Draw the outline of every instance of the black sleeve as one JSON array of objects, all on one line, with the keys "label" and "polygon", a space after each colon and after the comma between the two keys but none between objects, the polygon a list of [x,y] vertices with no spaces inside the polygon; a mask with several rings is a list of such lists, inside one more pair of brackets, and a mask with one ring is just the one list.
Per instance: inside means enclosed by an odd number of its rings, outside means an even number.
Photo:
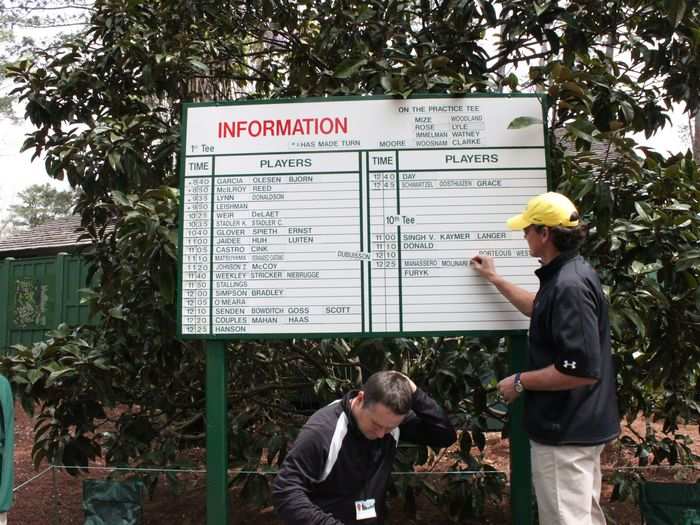
[{"label": "black sleeve", "polygon": [[433,448],[441,448],[450,446],[456,439],[456,432],[443,409],[429,396],[424,392],[419,387],[413,395],[412,404],[412,412],[400,426],[400,432],[399,439],[418,444],[427,445]]},{"label": "black sleeve", "polygon": [[557,353],[554,361],[555,368],[561,373],[577,377],[600,378],[600,371],[601,353],[598,314],[599,310],[594,292],[584,286],[578,285],[571,285],[561,289],[557,295],[552,316],[553,337],[557,349]]},{"label": "black sleeve", "polygon": [[272,486],[272,494],[274,506],[279,516],[286,525],[344,525],[339,521],[323,511],[311,501],[310,496],[312,484],[320,481],[327,456],[327,451],[323,444],[323,438],[315,429],[303,428],[292,448],[284,460]]}]

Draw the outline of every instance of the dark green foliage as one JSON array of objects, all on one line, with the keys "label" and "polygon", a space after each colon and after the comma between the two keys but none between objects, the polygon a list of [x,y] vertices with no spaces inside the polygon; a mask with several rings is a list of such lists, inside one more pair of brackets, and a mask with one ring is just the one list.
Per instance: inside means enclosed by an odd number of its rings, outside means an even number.
[{"label": "dark green foliage", "polygon": [[[669,104],[680,101],[692,113],[698,106],[699,6],[682,0],[464,1],[382,1],[261,0],[257,2],[169,0],[165,1],[97,0],[85,31],[60,46],[15,64],[9,71],[35,130],[24,145],[45,159],[49,174],[83,190],[78,209],[93,245],[87,253],[100,284],[85,294],[96,316],[97,328],[59,329],[51,340],[4,359],[0,365],[14,383],[20,399],[40,412],[35,458],[78,466],[101,454],[111,464],[164,465],[179,462],[183,450],[203,444],[203,350],[200,344],[175,339],[175,298],[178,210],[177,173],[181,104],[188,101],[329,95],[503,92],[537,89],[549,95],[548,124],[553,185],[574,197],[592,228],[585,250],[601,274],[610,302],[622,411],[631,420],[640,412],[661,419],[665,434],[630,437],[641,462],[687,462],[687,437],[676,432],[681,421],[697,421],[700,249],[698,245],[698,169],[689,154],[668,158],[636,147],[631,132],[651,134],[668,123]],[[489,497],[499,497],[505,481],[481,461],[488,452],[484,433],[495,420],[493,386],[507,373],[501,341],[451,338],[410,340],[240,342],[230,345],[231,464],[262,472],[276,466],[308,413],[363,381],[374,370],[392,366],[409,374],[448,407],[462,433],[456,456],[441,456],[450,469],[480,472],[447,477],[397,477],[394,489],[411,508],[419,491],[435,500],[457,521],[480,513]],[[399,470],[436,468],[437,456],[423,449],[402,450]],[[258,502],[266,498],[268,475],[239,475],[245,494]]]}]

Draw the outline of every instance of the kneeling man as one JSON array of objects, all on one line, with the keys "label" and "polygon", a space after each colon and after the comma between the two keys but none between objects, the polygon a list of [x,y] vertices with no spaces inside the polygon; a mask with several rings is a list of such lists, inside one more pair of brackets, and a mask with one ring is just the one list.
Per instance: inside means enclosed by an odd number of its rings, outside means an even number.
[{"label": "kneeling man", "polygon": [[447,447],[456,440],[456,433],[443,410],[405,375],[395,371],[384,371],[373,374],[360,391],[351,391],[342,398],[319,410],[307,421],[285,459],[273,484],[273,497],[276,510],[286,525],[321,525],[382,524],[384,519],[385,493],[399,439],[436,448]]}]

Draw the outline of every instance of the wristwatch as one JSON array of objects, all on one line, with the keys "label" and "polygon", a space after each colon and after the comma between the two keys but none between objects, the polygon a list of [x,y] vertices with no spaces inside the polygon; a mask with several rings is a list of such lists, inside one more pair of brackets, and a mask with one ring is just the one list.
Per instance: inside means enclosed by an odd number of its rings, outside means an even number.
[{"label": "wristwatch", "polygon": [[513,387],[516,392],[521,394],[524,390],[524,388],[522,384],[520,379],[521,373],[519,372],[515,374]]}]

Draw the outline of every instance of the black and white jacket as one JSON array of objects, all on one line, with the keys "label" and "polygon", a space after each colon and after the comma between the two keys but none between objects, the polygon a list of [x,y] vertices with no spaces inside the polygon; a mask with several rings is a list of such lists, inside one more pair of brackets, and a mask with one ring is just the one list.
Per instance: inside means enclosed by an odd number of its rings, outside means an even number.
[{"label": "black and white jacket", "polygon": [[[319,410],[307,421],[283,463],[273,485],[273,499],[277,512],[286,525],[373,525],[383,523],[386,485],[390,475],[399,439],[436,448],[447,447],[456,440],[455,431],[443,410],[424,392],[418,389],[413,396],[412,412],[399,427],[381,439],[369,440],[361,433],[350,411],[350,401],[358,392],[352,391],[343,398]],[[376,504],[377,518],[358,521],[356,517],[355,502],[374,498]]]}]

